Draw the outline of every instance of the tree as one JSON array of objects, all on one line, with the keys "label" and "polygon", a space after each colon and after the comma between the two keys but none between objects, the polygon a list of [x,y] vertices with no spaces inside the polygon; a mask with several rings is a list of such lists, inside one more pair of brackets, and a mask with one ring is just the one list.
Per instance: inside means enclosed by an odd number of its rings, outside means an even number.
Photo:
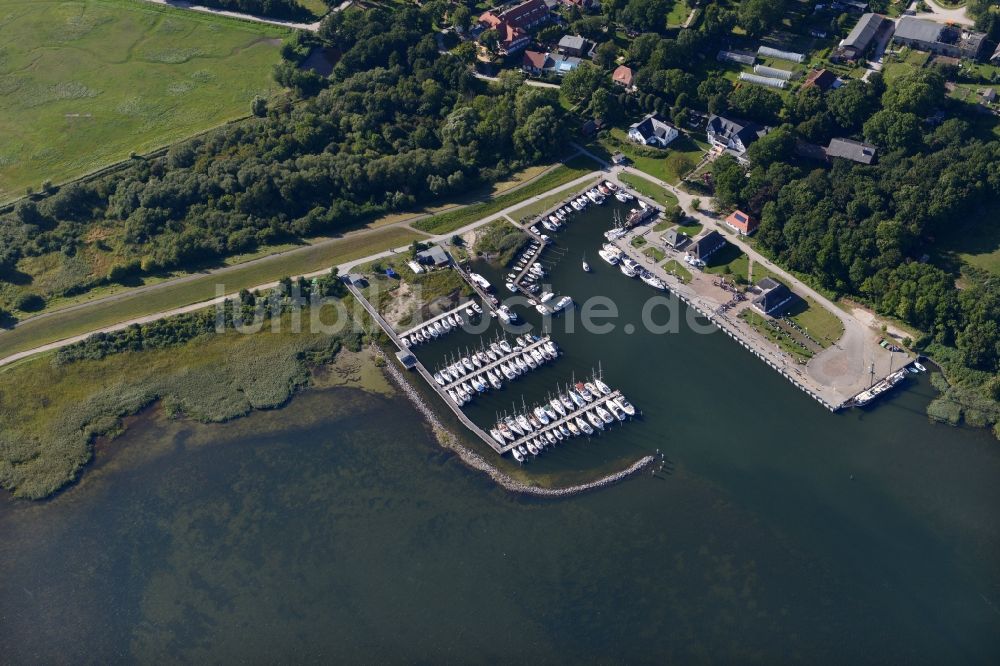
[{"label": "tree", "polygon": [[539,160],[547,156],[555,154],[562,147],[564,138],[564,125],[555,108],[547,106],[534,110],[527,119],[514,133],[514,142],[520,152],[532,160]]},{"label": "tree", "polygon": [[882,98],[882,104],[884,109],[906,113],[913,113],[920,117],[926,117],[943,102],[945,95],[945,82],[940,72],[930,69],[908,71],[888,83]]},{"label": "tree", "polygon": [[594,62],[599,66],[605,69],[610,69],[615,66],[617,58],[618,49],[612,40],[600,44],[595,51]]},{"label": "tree", "polygon": [[779,22],[785,11],[786,0],[743,0],[738,11],[738,22],[751,37],[761,37]]},{"label": "tree", "polygon": [[588,101],[595,91],[602,87],[609,85],[608,73],[591,63],[584,61],[575,69],[564,76],[561,86],[561,90],[569,100],[578,103],[584,103]]},{"label": "tree", "polygon": [[267,115],[267,100],[259,95],[254,97],[251,103],[251,112],[254,116],[263,117]]},{"label": "tree", "polygon": [[453,9],[449,17],[451,23],[458,31],[463,32],[470,24],[472,15],[468,7],[460,4],[454,9]]},{"label": "tree", "polygon": [[604,88],[600,88],[594,92],[591,98],[590,107],[590,112],[592,117],[612,123],[618,120],[622,114],[622,110],[617,99],[611,92]]},{"label": "tree", "polygon": [[752,85],[745,85],[731,92],[728,98],[729,105],[733,110],[746,117],[767,124],[776,123],[783,104],[780,95],[764,87]]},{"label": "tree", "polygon": [[861,81],[854,80],[827,95],[827,105],[834,119],[841,128],[848,132],[853,132],[860,128],[864,123],[879,108],[879,101],[875,94],[876,90],[871,83],[867,84]]},{"label": "tree", "polygon": [[795,150],[796,138],[793,129],[788,125],[782,125],[752,143],[747,150],[747,156],[753,166],[767,167],[774,162],[784,162],[791,158]]},{"label": "tree", "polygon": [[483,32],[479,37],[479,41],[490,50],[495,50],[500,41],[500,37],[498,31],[494,29],[490,29]]},{"label": "tree", "polygon": [[668,0],[629,0],[621,14],[622,21],[629,27],[644,31],[663,31],[666,27],[666,17],[670,10],[672,3]]},{"label": "tree", "polygon": [[920,125],[919,118],[914,114],[885,109],[874,114],[864,125],[864,137],[872,143],[893,150],[900,149],[908,151],[915,150],[921,142]]}]

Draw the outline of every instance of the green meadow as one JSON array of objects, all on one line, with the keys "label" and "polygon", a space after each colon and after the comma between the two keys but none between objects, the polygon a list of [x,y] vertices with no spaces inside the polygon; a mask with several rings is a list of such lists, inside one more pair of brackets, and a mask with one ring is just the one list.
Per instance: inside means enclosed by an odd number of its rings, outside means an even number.
[{"label": "green meadow", "polygon": [[279,61],[280,40],[290,33],[284,28],[233,20],[132,0],[0,0],[0,138],[0,202],[22,195],[27,187],[38,189],[43,181],[63,182],[128,157],[131,152],[144,153],[235,118],[247,115],[252,97],[274,93],[278,85],[272,81],[272,66]]}]

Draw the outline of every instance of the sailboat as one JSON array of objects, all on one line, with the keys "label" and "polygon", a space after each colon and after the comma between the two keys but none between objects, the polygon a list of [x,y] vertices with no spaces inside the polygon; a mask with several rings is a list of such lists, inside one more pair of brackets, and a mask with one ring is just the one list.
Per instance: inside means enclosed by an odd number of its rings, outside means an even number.
[{"label": "sailboat", "polygon": [[584,272],[588,272],[588,274],[591,270],[590,266],[586,260],[585,256],[584,255],[582,262],[582,268]]}]

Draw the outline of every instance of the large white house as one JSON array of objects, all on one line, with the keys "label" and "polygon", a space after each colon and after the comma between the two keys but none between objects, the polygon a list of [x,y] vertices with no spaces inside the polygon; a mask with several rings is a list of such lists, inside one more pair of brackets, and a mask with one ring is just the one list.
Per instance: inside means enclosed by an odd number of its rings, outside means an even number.
[{"label": "large white house", "polygon": [[650,114],[640,121],[630,126],[628,133],[629,139],[637,143],[652,146],[665,147],[679,136],[678,129],[657,114]]},{"label": "large white house", "polygon": [[714,147],[720,150],[724,150],[743,162],[745,158],[745,152],[751,143],[768,132],[769,128],[761,126],[751,122],[722,117],[717,115],[711,115],[708,121],[706,131],[709,143]]}]

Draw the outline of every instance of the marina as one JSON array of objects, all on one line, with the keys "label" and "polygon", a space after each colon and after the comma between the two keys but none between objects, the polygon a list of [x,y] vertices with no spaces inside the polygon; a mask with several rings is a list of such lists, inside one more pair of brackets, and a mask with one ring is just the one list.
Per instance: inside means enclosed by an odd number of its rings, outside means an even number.
[{"label": "marina", "polygon": [[[478,393],[486,392],[491,388],[501,390],[503,380],[512,381],[523,374],[536,369],[545,363],[555,360],[558,356],[558,348],[548,336],[540,337],[525,335],[512,346],[506,339],[486,346],[453,362],[433,373],[433,377],[438,386],[448,393],[448,398],[462,406]],[[452,391],[466,398],[460,401],[451,395]]]},{"label": "marina", "polygon": [[482,308],[475,302],[471,300],[462,303],[450,310],[425,321],[399,334],[400,340],[404,346],[412,347],[451,332],[473,318],[483,313]]}]

